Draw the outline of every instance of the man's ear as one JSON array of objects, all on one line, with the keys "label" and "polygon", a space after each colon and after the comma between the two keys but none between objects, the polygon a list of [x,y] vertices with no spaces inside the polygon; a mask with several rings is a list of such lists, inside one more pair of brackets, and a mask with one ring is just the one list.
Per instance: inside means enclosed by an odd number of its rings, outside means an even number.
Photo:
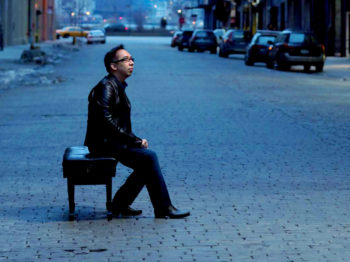
[{"label": "man's ear", "polygon": [[110,66],[112,70],[117,71],[117,67],[116,64],[112,63],[111,62]]}]

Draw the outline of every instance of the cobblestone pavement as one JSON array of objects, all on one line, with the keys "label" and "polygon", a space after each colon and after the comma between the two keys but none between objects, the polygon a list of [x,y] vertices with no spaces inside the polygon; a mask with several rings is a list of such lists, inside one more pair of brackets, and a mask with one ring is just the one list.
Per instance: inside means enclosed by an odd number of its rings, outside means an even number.
[{"label": "cobblestone pavement", "polygon": [[[341,76],[331,65],[322,73],[303,73],[296,69],[291,72],[269,70],[262,66],[245,67],[241,56],[232,56],[226,60],[207,53],[180,52],[169,47],[169,38],[115,38],[109,38],[107,44],[87,46],[72,54],[72,58],[55,67],[55,75],[64,77],[65,81],[57,84],[18,87],[7,90],[0,95],[0,202],[0,261],[233,261],[282,262],[327,261],[331,262],[350,261],[350,204],[349,151],[350,146],[349,83],[347,72]],[[69,222],[66,183],[62,176],[61,162],[65,146],[82,145],[85,133],[88,91],[104,74],[102,59],[107,49],[122,41],[136,58],[135,72],[128,82],[127,92],[133,105],[133,124],[135,133],[149,140],[150,147],[156,151],[175,206],[191,209],[191,217],[179,220],[154,219],[147,191],[143,190],[133,206],[144,210],[142,217],[106,220],[105,205],[105,190],[103,186],[82,186],[76,188],[77,221]],[[112,180],[115,191],[131,171],[118,164],[116,179]]]}]

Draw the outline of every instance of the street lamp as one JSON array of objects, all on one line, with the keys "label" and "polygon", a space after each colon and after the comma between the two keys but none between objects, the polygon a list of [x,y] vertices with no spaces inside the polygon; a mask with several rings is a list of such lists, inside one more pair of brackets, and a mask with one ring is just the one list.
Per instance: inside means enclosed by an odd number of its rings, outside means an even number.
[{"label": "street lamp", "polygon": [[76,21],[77,23],[76,18],[76,13],[75,12],[71,12],[71,21],[73,21],[75,26],[76,26]]},{"label": "street lamp", "polygon": [[261,0],[248,0],[248,2],[252,4],[254,7],[258,5],[259,5],[260,1]]}]

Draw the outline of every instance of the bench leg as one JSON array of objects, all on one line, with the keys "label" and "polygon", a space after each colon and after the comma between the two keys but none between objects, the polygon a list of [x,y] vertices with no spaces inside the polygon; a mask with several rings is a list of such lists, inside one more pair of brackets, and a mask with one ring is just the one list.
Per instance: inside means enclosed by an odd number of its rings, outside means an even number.
[{"label": "bench leg", "polygon": [[110,220],[112,219],[112,177],[109,177],[106,184],[106,201],[107,215],[107,219]]},{"label": "bench leg", "polygon": [[72,221],[74,220],[75,216],[75,203],[74,198],[75,190],[75,186],[72,180],[73,179],[68,178],[67,181],[68,196],[69,200],[69,220]]}]

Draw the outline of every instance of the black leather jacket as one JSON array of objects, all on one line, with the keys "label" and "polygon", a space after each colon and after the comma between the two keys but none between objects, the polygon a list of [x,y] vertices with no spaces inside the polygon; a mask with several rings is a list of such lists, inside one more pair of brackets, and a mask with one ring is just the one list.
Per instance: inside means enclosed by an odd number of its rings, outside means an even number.
[{"label": "black leather jacket", "polygon": [[126,83],[120,83],[115,76],[110,74],[102,79],[91,91],[88,98],[89,103],[88,110],[87,130],[84,144],[89,147],[90,152],[110,151],[110,149],[124,148],[128,146],[133,147],[141,147],[142,139],[134,135],[132,132],[130,116],[131,107],[130,102],[125,92]]}]

